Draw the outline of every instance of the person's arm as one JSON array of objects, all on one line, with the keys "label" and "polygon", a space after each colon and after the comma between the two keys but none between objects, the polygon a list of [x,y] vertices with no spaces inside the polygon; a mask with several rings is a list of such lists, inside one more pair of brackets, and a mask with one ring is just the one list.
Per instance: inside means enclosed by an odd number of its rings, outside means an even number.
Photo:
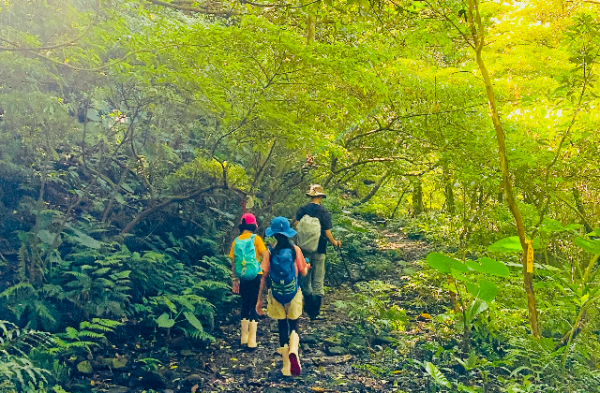
[{"label": "person's arm", "polygon": [[306,263],[306,266],[300,273],[303,277],[307,275],[309,270],[311,267],[310,263],[309,262],[307,265]]},{"label": "person's arm", "polygon": [[309,270],[312,266],[308,263],[306,263],[306,260],[301,250],[298,246],[295,246],[296,255],[296,259],[295,264],[296,264],[296,268],[300,275],[305,276],[307,275]]},{"label": "person's arm", "polygon": [[239,292],[239,278],[236,277],[235,264],[235,258],[231,256],[232,281],[232,292],[236,294],[240,293]]},{"label": "person's arm", "polygon": [[292,219],[291,224],[294,229],[297,229],[297,225],[304,215],[302,206],[301,208],[298,209],[295,219]]},{"label": "person's arm", "polygon": [[341,241],[334,239],[331,230],[327,230],[326,229],[325,234],[327,238],[334,247],[341,247],[342,245]]},{"label": "person's arm", "polygon": [[255,305],[255,310],[258,315],[262,315],[263,301],[263,296],[264,288],[266,287],[266,283],[268,274],[269,258],[270,254],[268,250],[266,250],[261,254],[262,258],[262,265],[264,266],[259,289],[256,306]]}]

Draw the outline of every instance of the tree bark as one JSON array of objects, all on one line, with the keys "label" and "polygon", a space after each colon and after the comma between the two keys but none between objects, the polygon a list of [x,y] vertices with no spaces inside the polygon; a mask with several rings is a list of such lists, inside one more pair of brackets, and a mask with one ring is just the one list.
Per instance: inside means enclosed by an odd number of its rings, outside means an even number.
[{"label": "tree bark", "polygon": [[413,182],[413,215],[416,216],[422,213],[424,210],[423,200],[422,183],[420,178],[415,178]]},{"label": "tree bark", "polygon": [[[574,187],[572,189],[572,193],[575,203],[577,210],[580,214],[581,217],[585,217],[585,211],[582,199],[581,194],[578,188]],[[587,221],[588,220],[582,219],[582,223],[584,226],[587,234],[588,233],[593,232],[593,230]]]},{"label": "tree bark", "polygon": [[309,15],[307,18],[307,35],[306,39],[307,41],[307,45],[308,45],[312,44],[315,40],[316,20],[316,16],[314,15]]},{"label": "tree bark", "polygon": [[394,209],[390,218],[390,220],[393,220],[395,217],[397,211],[408,189],[408,187],[406,188],[404,188],[400,197],[399,198],[397,203]]},{"label": "tree bark", "polygon": [[444,189],[445,203],[447,211],[451,215],[455,214],[455,203],[451,176],[449,172],[447,167],[444,167]]},{"label": "tree bark", "polygon": [[366,196],[361,199],[360,203],[363,204],[369,201],[378,191],[389,177],[390,176],[388,171],[386,171],[377,181],[368,193]]},{"label": "tree bark", "polygon": [[161,203],[139,213],[121,232],[121,234],[125,234],[130,232],[134,227],[147,217],[155,212],[159,211],[175,202],[181,202],[189,200],[194,198],[202,194],[218,189],[232,189],[224,185],[215,185],[217,186],[212,186],[201,189],[187,196],[176,196],[172,197]]},{"label": "tree bark", "polygon": [[527,271],[527,250],[528,248],[524,224],[520,210],[516,202],[513,189],[506,151],[505,134],[497,108],[494,89],[488,70],[482,56],[482,52],[484,45],[484,31],[480,13],[478,0],[468,0],[468,22],[472,37],[472,43],[475,53],[476,61],[485,85],[489,106],[489,111],[496,134],[498,147],[498,151],[502,176],[502,181],[506,196],[508,206],[514,218],[520,242],[523,250],[522,259],[524,287],[526,292],[529,315],[529,320],[532,334],[536,339],[541,336],[539,328],[538,315],[533,284],[533,274]]}]

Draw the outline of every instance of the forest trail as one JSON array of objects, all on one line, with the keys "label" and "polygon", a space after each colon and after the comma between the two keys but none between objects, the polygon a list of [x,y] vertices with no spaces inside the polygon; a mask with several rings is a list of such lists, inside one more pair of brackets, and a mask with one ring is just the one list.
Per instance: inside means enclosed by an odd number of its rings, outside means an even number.
[{"label": "forest trail", "polygon": [[[236,309],[220,326],[221,334],[209,351],[185,360],[181,371],[190,373],[182,378],[181,391],[212,392],[265,392],[272,393],[295,392],[370,392],[393,391],[397,382],[374,377],[370,369],[377,367],[377,363],[382,361],[381,356],[390,348],[393,354],[395,339],[390,335],[366,335],[358,331],[356,320],[349,307],[359,289],[356,285],[343,284],[337,288],[328,291],[323,309],[324,320],[312,321],[303,316],[300,321],[301,341],[302,376],[295,378],[284,378],[281,374],[281,356],[274,352],[278,346],[277,323],[266,316],[259,323],[258,348],[252,351],[239,345],[239,319]],[[394,286],[403,286],[403,278],[407,269],[415,269],[413,262],[425,256],[426,248],[423,243],[407,239],[402,233],[384,232],[378,247],[382,250],[399,250],[402,256],[392,273],[380,279]],[[400,298],[394,302],[401,307]],[[416,334],[412,331],[405,334]]]}]

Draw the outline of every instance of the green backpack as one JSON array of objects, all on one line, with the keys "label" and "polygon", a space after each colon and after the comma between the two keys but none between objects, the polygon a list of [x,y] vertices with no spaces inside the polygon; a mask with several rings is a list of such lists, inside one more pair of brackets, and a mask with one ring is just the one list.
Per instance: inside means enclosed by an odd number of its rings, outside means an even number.
[{"label": "green backpack", "polygon": [[261,269],[261,268],[256,256],[256,251],[254,241],[257,234],[253,234],[247,239],[240,239],[239,237],[235,239],[234,252],[234,260],[236,275],[242,280],[248,281],[253,279],[257,276]]}]

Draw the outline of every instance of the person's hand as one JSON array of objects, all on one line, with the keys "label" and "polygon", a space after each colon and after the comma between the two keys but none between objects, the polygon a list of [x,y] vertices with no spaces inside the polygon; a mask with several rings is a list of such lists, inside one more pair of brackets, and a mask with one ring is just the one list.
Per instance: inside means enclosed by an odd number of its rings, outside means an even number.
[{"label": "person's hand", "polygon": [[306,265],[306,269],[307,271],[311,269],[311,264],[310,263]]},{"label": "person's hand", "polygon": [[232,280],[232,292],[235,294],[239,294],[239,280],[240,279],[234,278]]},{"label": "person's hand", "polygon": [[342,246],[342,242],[338,240],[336,240],[336,245],[335,245],[337,248],[341,248]]},{"label": "person's hand", "polygon": [[263,300],[260,296],[256,304],[255,310],[258,316],[263,315],[262,312],[263,304]]}]

